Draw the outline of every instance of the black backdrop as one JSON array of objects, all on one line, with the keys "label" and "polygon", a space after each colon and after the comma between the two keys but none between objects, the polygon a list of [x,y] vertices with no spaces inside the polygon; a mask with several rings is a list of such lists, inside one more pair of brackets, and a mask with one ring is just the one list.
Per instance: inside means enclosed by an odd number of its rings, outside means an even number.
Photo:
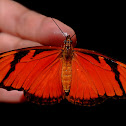
[{"label": "black backdrop", "polygon": [[[94,2],[74,1],[46,1],[26,0],[15,0],[18,2],[31,9],[47,16],[56,18],[73,28],[75,30],[77,37],[77,47],[82,48],[94,50],[102,53],[122,61],[126,63],[125,53],[126,55],[125,48],[125,40],[124,33],[125,29],[124,24],[125,23],[124,18],[124,10],[123,3],[115,3],[117,2],[109,3],[105,3]],[[1,104],[1,107],[2,105],[4,111],[8,112],[9,111],[19,113],[31,112],[65,112],[63,113],[70,112],[120,112],[118,111],[123,112],[125,111],[126,101],[124,100],[118,100],[118,101],[110,99],[103,103],[103,104],[92,107],[83,107],[72,105],[72,104],[65,101],[60,104],[59,104],[52,106],[40,106],[33,104],[29,103],[17,104]]]}]

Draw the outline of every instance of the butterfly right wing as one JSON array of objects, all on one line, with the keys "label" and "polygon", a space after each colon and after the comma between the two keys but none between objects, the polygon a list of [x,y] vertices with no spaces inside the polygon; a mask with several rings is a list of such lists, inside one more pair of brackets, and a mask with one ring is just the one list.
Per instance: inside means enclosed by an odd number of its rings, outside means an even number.
[{"label": "butterfly right wing", "polygon": [[126,90],[126,64],[120,62],[103,55],[95,52],[93,51],[82,49],[75,49],[74,52],[74,54],[72,62],[72,79],[70,91],[68,98],[69,101],[82,105],[93,105],[101,102],[110,97],[115,98],[125,98]]},{"label": "butterfly right wing", "polygon": [[9,90],[10,89],[24,90],[25,92],[25,96],[30,100],[41,104],[48,103],[52,103],[57,102],[61,100],[63,96],[63,92],[61,80],[62,63],[62,59],[60,58],[61,54],[62,53],[61,48],[45,47],[32,47],[34,48],[29,48],[18,50],[8,52],[1,54],[0,55],[0,87],[5,88]]}]

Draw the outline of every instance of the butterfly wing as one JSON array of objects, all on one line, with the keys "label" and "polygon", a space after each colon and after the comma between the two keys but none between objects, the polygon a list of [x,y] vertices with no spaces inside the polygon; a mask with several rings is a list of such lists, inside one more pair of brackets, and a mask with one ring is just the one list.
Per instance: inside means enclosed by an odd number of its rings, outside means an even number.
[{"label": "butterfly wing", "polygon": [[61,54],[61,48],[56,47],[47,47],[41,46],[43,47],[36,47],[23,49],[0,54],[0,87],[5,87],[3,88],[11,89],[24,90],[27,97],[34,102],[37,102],[41,104],[46,103],[51,103],[60,101],[63,95],[62,82],[61,84],[62,59],[60,58]]},{"label": "butterfly wing", "polygon": [[126,65],[122,63],[112,59],[106,56],[100,54],[93,51],[86,50],[82,49],[75,49],[74,52],[74,54],[72,62],[72,81],[70,91],[68,98],[69,101],[80,104],[87,105],[91,105],[99,102],[107,98],[108,97],[121,97],[125,95],[126,91]]}]

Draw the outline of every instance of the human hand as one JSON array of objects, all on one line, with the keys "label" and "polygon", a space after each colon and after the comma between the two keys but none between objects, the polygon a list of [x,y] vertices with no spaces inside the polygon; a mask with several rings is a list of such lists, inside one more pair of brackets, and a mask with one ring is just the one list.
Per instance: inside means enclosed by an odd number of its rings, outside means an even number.
[{"label": "human hand", "polygon": [[[20,48],[35,46],[47,45],[56,46],[61,46],[65,38],[59,29],[56,25],[52,20],[52,19],[43,15],[37,13],[28,9],[16,2],[9,0],[0,0],[0,52],[3,52]],[[0,88],[0,102],[13,103],[19,103],[25,101],[25,98],[23,94],[23,91],[7,91],[4,89]],[[72,36],[74,33],[73,29],[72,29],[66,25],[59,21],[55,19],[56,22],[62,30],[63,32],[67,33]],[[73,42],[73,46],[77,45],[76,44],[76,36],[75,36],[72,38]]]}]

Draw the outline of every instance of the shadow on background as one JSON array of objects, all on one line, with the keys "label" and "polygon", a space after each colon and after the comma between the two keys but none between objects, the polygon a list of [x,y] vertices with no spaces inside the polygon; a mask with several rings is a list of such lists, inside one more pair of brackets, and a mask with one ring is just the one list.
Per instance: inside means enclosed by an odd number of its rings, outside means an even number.
[{"label": "shadow on background", "polygon": [[0,103],[1,113],[1,114],[4,113],[8,114],[9,113],[18,114],[22,114],[27,113],[27,115],[35,114],[50,113],[60,113],[64,114],[79,113],[97,113],[110,113],[108,114],[120,113],[122,114],[126,112],[125,105],[126,107],[126,100],[122,99],[119,100],[109,99],[103,103],[93,106],[89,107],[87,106],[83,106],[75,105],[70,103],[65,100],[61,101],[61,103],[53,105],[39,105],[28,102],[23,103],[19,104],[12,104]]}]

